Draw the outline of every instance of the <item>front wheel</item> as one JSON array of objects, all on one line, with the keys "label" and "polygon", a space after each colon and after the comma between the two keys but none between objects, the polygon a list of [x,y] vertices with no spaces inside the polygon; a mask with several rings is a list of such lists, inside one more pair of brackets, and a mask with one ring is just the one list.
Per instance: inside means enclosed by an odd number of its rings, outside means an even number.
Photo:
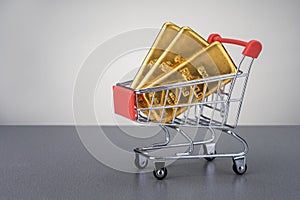
[{"label": "front wheel", "polygon": [[167,168],[165,167],[162,168],[153,170],[153,173],[154,177],[158,179],[159,180],[163,180],[167,175]]}]

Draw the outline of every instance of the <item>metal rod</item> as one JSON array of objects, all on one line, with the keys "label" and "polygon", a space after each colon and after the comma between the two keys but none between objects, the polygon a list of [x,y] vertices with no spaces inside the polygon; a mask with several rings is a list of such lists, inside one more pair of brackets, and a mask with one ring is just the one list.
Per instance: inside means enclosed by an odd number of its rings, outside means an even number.
[{"label": "metal rod", "polygon": [[[182,91],[182,87],[180,87],[179,92],[178,98],[177,101],[177,106],[179,104],[181,96]],[[174,115],[173,116],[172,122],[173,124],[176,116],[176,113],[178,109],[178,107],[175,107]]]},{"label": "metal rod", "polygon": [[162,129],[165,134],[165,141],[161,143],[156,143],[151,146],[153,147],[160,147],[168,145],[170,141],[170,135],[169,131],[166,126],[162,125],[159,125]]},{"label": "metal rod", "polygon": [[150,117],[150,114],[152,110],[154,99],[156,93],[154,90],[153,95],[151,101],[150,107],[148,113],[147,121],[149,121]]}]

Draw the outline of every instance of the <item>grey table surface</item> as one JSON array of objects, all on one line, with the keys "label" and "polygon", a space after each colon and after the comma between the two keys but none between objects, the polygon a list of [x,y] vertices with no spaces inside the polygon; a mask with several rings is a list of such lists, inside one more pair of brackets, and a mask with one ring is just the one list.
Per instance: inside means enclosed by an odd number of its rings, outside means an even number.
[{"label": "grey table surface", "polygon": [[[151,173],[125,173],[107,167],[93,157],[85,148],[81,142],[75,128],[71,126],[0,126],[0,199],[300,199],[300,161],[299,156],[300,126],[249,126],[236,128],[241,136],[245,138],[251,148],[247,155],[248,171],[242,176],[235,175],[231,169],[232,160],[228,158],[223,158],[216,159],[212,162],[207,162],[203,159],[179,160],[168,166],[168,177],[162,181],[156,180]],[[103,127],[112,137],[119,138],[120,145],[130,146],[127,140],[122,138],[119,127]],[[96,127],[86,127],[86,132],[97,131]],[[230,140],[224,139],[224,144],[230,147]],[[139,130],[135,127],[131,127],[132,131]]]}]

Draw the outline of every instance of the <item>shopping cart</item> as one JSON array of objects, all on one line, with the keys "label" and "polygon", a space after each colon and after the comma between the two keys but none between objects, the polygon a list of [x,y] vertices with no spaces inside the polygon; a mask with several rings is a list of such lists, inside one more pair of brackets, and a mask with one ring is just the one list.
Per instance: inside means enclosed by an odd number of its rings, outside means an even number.
[{"label": "shopping cart", "polygon": [[[236,133],[238,132],[234,130],[237,126],[243,100],[249,75],[253,61],[257,58],[261,51],[262,47],[261,43],[255,40],[247,42],[233,39],[223,38],[217,34],[211,34],[208,39],[208,44],[217,41],[225,43],[243,46],[242,57],[237,66],[236,73],[217,76],[201,79],[167,85],[141,89],[134,89],[130,88],[131,81],[116,84],[113,88],[115,113],[123,116],[140,123],[157,125],[162,128],[164,135],[164,142],[158,143],[145,147],[134,148],[136,168],[142,169],[146,167],[149,159],[154,161],[154,169],[153,173],[156,178],[160,180],[165,178],[167,174],[166,162],[170,160],[197,158],[204,158],[209,161],[221,157],[231,157],[233,161],[233,170],[236,174],[241,175],[247,171],[246,156],[248,149],[247,142]],[[165,100],[162,106],[153,105],[153,99],[156,93],[164,91],[167,97],[169,91],[176,89],[181,91],[185,87],[189,87],[195,90],[195,86],[201,84],[205,86],[212,84],[217,84],[215,92],[200,101],[181,104],[168,105]],[[222,133],[226,133],[241,143],[243,147],[242,151],[235,153],[216,153],[216,131]],[[191,127],[203,130],[206,130],[206,137],[200,141],[196,141],[184,131],[184,127]],[[162,122],[164,110],[172,108],[179,109],[183,107],[187,108],[183,113],[178,116],[174,115],[171,121],[166,122]],[[152,93],[152,100],[150,106],[142,108],[139,107],[138,95]],[[169,148],[181,148],[185,147],[184,151],[165,156],[152,154],[154,151]],[[171,144],[171,138],[169,129],[173,129],[184,138],[187,142]],[[154,121],[150,119],[150,111],[162,110],[160,120]],[[198,145],[203,148],[203,153],[196,152],[194,148]],[[227,84],[223,86],[222,82],[229,79],[232,80]],[[177,103],[181,97],[179,95]],[[202,91],[205,95],[206,90]],[[189,95],[193,95],[192,91]]]}]

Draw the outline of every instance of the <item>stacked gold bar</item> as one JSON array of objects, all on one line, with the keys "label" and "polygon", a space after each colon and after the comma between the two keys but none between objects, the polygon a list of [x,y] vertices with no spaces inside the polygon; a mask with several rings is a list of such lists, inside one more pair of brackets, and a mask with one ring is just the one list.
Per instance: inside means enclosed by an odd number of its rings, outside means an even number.
[{"label": "stacked gold bar", "polygon": [[[172,23],[165,23],[162,28],[132,83],[131,88],[138,89],[171,84],[173,83],[184,82],[220,75],[234,73],[236,72],[236,68],[221,43],[217,42],[209,44],[200,36],[188,27],[184,27],[180,28]],[[218,86],[218,82],[207,84],[201,84],[152,93],[142,94],[138,96],[138,108],[160,107],[164,105],[169,106],[199,102],[204,98],[217,90]],[[143,113],[155,122],[167,123],[177,116],[189,108],[185,106],[183,107],[152,110],[149,112],[144,110]],[[223,80],[221,86],[226,84],[231,80]]]}]

